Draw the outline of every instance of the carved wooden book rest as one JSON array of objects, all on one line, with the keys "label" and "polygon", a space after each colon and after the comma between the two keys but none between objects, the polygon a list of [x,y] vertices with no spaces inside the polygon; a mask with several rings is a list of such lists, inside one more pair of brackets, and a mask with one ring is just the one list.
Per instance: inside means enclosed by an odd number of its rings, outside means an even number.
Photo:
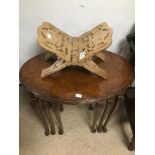
[{"label": "carved wooden book rest", "polygon": [[93,56],[96,56],[102,60],[105,61],[105,56],[103,50],[107,48],[111,45],[112,41],[112,29],[105,23],[100,24],[94,28],[92,30],[85,33],[78,37],[72,37],[69,35],[63,32],[51,24],[47,22],[45,22],[40,26],[38,28],[38,44],[49,52],[50,52],[57,55],[58,60],[49,67],[45,69],[43,69],[41,74],[41,78],[43,78],[64,68],[67,66],[74,65],[82,66],[83,67],[91,72],[96,74],[105,79],[107,78],[107,76],[106,71],[101,68],[92,60]]}]

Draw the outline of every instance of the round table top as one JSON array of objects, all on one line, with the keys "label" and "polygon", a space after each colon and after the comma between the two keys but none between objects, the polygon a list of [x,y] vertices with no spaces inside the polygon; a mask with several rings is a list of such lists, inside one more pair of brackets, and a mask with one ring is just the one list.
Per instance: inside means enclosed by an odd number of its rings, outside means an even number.
[{"label": "round table top", "polygon": [[44,54],[38,55],[32,58],[25,63],[22,67],[20,71],[20,81],[28,91],[34,94],[51,101],[64,102],[62,103],[70,104],[95,102],[117,94],[121,91],[127,88],[134,78],[134,74],[132,66],[122,57],[116,54],[112,53],[108,51],[105,51],[106,62],[104,62],[99,59],[95,59],[96,63],[107,72],[108,77],[106,80],[92,73],[81,67],[77,66],[70,66],[63,69],[41,80],[41,72],[43,68],[46,68],[51,65],[54,61],[54,59],[50,60],[50,62],[44,60]]}]

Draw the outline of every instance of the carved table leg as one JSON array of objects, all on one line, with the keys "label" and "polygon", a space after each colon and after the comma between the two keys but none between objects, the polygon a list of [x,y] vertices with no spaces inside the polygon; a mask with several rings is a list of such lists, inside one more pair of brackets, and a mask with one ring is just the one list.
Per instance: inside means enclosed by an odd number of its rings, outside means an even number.
[{"label": "carved table leg", "polygon": [[45,129],[45,135],[48,136],[49,134],[49,129],[47,125],[46,121],[43,115],[40,105],[39,101],[40,103],[40,100],[38,98],[31,94],[30,94],[32,98],[30,103],[31,103],[32,106],[37,113]]},{"label": "carved table leg", "polygon": [[113,102],[114,100],[114,105],[111,110],[103,126],[102,127],[103,132],[106,133],[107,132],[107,128],[106,128],[108,123],[111,119],[118,109],[120,104],[120,99],[122,99],[122,96],[118,96],[116,99],[116,102],[114,98]]},{"label": "carved table leg", "polygon": [[51,134],[54,135],[55,133],[55,128],[53,120],[53,116],[50,114],[49,107],[49,102],[43,102],[45,103],[45,107],[44,112],[50,124],[51,128]]},{"label": "carved table leg", "polygon": [[93,133],[97,132],[96,131],[95,126],[96,128],[96,123],[98,119],[101,109],[103,105],[101,104],[97,104],[97,107],[95,108],[94,115],[93,124],[92,122],[91,131]]},{"label": "carved table leg", "polygon": [[48,125],[46,121],[46,119],[44,115],[44,112],[42,108],[42,103],[43,105],[42,100],[39,99],[39,103],[37,105],[37,110],[41,119],[43,124],[44,124],[45,130],[45,135],[48,136],[49,134],[49,130]]},{"label": "carved table leg", "polygon": [[107,128],[106,128],[108,123],[111,119],[118,109],[120,104],[120,100],[122,100],[122,96],[118,96],[116,100],[116,102],[114,98],[113,101],[114,103],[115,101],[114,105],[111,110],[103,126],[102,127],[103,132],[107,133],[105,132],[107,132]]},{"label": "carved table leg", "polygon": [[108,101],[104,101],[105,106],[103,112],[102,117],[101,115],[101,119],[98,126],[97,130],[98,132],[102,132],[102,126],[103,122],[105,119],[107,113],[108,107]]},{"label": "carved table leg", "polygon": [[60,105],[54,105],[54,109],[53,107],[54,113],[58,123],[59,133],[61,136],[63,133],[63,127],[60,115],[59,111]]}]

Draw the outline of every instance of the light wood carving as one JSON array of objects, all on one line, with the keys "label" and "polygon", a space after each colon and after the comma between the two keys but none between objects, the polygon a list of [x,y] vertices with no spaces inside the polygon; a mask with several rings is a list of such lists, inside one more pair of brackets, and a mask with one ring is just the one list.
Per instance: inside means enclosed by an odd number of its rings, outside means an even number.
[{"label": "light wood carving", "polygon": [[49,75],[58,71],[66,67],[66,66],[75,65],[81,66],[93,73],[94,73],[105,79],[107,78],[107,74],[106,71],[99,67],[93,60],[93,56],[95,56],[99,58],[103,61],[105,61],[105,56],[103,50],[107,48],[111,45],[112,41],[112,30],[106,23],[102,23],[97,26],[91,30],[85,33],[78,37],[73,37],[60,30],[53,25],[47,22],[45,22],[40,26],[38,28],[38,42],[41,47],[48,51],[46,57],[47,60],[50,56],[51,55],[48,53],[54,54],[58,57],[57,61],[47,68],[42,70],[41,77],[42,78],[44,78]]}]

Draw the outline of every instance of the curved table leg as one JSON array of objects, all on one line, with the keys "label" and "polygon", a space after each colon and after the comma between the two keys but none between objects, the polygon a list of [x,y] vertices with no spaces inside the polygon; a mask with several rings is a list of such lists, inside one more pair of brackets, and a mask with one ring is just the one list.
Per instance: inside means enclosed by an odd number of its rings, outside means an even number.
[{"label": "curved table leg", "polygon": [[45,111],[44,112],[50,124],[51,130],[50,134],[51,133],[53,136],[55,133],[55,128],[53,120],[53,116],[50,114],[49,107],[49,102],[44,102],[45,104]]},{"label": "curved table leg", "polygon": [[32,94],[30,94],[31,96],[31,103],[30,101],[31,105],[36,112],[40,119],[45,129],[45,135],[48,136],[49,134],[49,129],[47,125],[46,121],[41,110],[40,103],[38,102],[41,102],[39,99]]},{"label": "curved table leg", "polygon": [[63,127],[60,115],[59,110],[60,106],[59,108],[60,105],[54,105],[54,109],[53,109],[55,117],[56,118],[58,123],[58,127],[59,131],[58,131],[61,136],[63,133]]},{"label": "curved table leg", "polygon": [[94,113],[94,116],[91,128],[91,132],[94,133],[96,132],[96,129],[95,129],[97,121],[99,117],[99,115],[101,111],[101,109],[103,105],[99,104],[97,104],[97,108],[96,106]]},{"label": "curved table leg", "polygon": [[103,122],[105,119],[107,113],[108,107],[108,101],[104,101],[105,106],[103,112],[103,113],[101,117],[101,119],[97,128],[98,133],[99,132],[102,132],[102,126]]},{"label": "curved table leg", "polygon": [[39,98],[39,101],[37,105],[36,104],[36,109],[39,116],[44,126],[45,130],[45,135],[48,136],[49,134],[49,130],[48,125],[45,118],[42,108],[42,102]]},{"label": "curved table leg", "polygon": [[103,126],[102,127],[103,132],[106,133],[107,132],[107,128],[106,128],[108,123],[111,119],[118,109],[120,105],[120,99],[122,99],[122,96],[118,96],[115,101],[115,99],[112,101],[114,101],[114,105],[111,110]]}]

